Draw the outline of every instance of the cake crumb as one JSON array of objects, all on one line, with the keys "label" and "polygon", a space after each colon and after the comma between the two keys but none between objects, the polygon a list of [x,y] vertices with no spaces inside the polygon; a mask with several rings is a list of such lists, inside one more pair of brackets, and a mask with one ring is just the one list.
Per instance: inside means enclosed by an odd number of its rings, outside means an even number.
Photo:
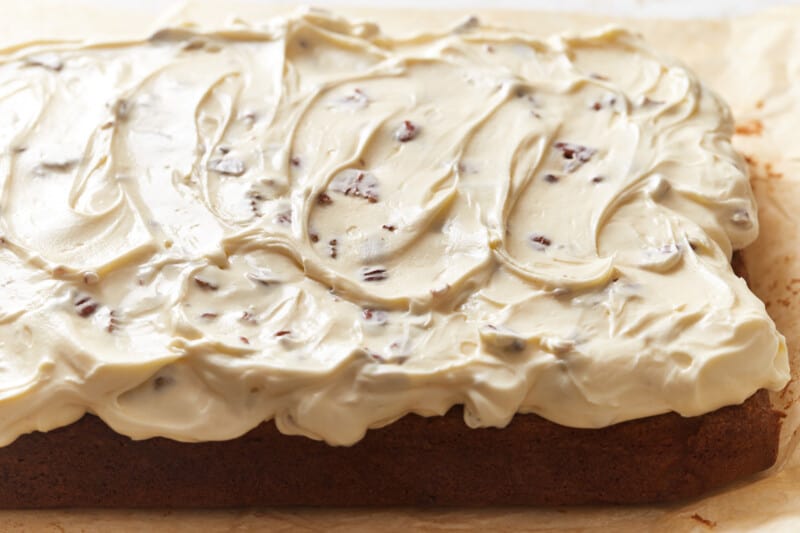
[{"label": "cake crumb", "polygon": [[706,518],[697,513],[693,513],[690,518],[706,526],[711,529],[716,528],[716,522]]}]

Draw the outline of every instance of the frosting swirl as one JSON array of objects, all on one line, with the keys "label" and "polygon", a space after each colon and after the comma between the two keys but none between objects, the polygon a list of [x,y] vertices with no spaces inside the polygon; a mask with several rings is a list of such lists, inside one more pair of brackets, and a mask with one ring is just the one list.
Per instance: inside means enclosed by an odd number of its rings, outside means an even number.
[{"label": "frosting swirl", "polygon": [[283,431],[346,445],[410,412],[434,416],[461,402],[469,426],[504,426],[516,412],[533,412],[566,426],[597,427],[669,411],[692,417],[745,399],[760,388],[780,389],[790,377],[785,344],[760,302],[730,268],[731,253],[756,239],[757,213],[743,162],[731,147],[732,121],[727,107],[683,67],[650,51],[638,38],[617,28],[541,41],[520,33],[468,23],[448,32],[393,40],[377,28],[313,11],[255,26],[204,34],[170,28],[140,42],[77,44],[29,43],[0,55],[0,180],[0,276],[7,296],[0,303],[0,442],[9,443],[21,433],[67,425],[89,410],[131,438],[161,436],[190,441],[234,438],[269,418]]}]

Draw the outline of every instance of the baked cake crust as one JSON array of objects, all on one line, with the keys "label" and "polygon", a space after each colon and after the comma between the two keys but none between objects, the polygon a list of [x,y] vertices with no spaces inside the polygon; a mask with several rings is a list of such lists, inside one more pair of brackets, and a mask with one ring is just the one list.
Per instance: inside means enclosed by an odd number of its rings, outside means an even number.
[{"label": "baked cake crust", "polygon": [[363,440],[351,447],[332,447],[322,442],[279,433],[271,421],[236,439],[222,442],[183,443],[162,438],[134,441],[113,431],[91,414],[73,424],[47,433],[29,433],[0,451],[0,506],[6,508],[73,507],[212,507],[274,505],[436,505],[459,506],[662,502],[694,497],[772,466],[777,454],[781,415],[772,409],[767,391],[761,390],[739,406],[729,406],[702,416],[687,418],[671,413],[623,423],[595,430],[563,427],[535,415],[516,415],[508,427],[471,429],[464,425],[460,407],[451,409],[445,416],[426,418],[411,414],[385,427],[369,431]]}]

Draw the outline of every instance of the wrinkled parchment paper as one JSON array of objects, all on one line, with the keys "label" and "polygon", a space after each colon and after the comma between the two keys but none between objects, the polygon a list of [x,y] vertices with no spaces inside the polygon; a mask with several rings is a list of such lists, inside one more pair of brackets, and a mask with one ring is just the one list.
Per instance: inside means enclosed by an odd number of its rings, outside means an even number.
[{"label": "wrinkled parchment paper", "polygon": [[[172,531],[237,531],[254,530],[357,531],[422,529],[426,530],[549,531],[610,529],[616,531],[800,531],[800,450],[796,450],[796,429],[800,424],[800,408],[794,403],[800,392],[800,276],[800,5],[727,20],[638,20],[586,15],[489,10],[429,11],[364,9],[336,9],[336,13],[378,21],[387,32],[401,34],[452,26],[469,14],[478,14],[482,22],[522,29],[541,35],[562,31],[577,32],[613,22],[638,31],[656,48],[685,62],[730,103],[737,121],[736,147],[748,158],[753,186],[760,208],[761,236],[744,254],[752,290],[762,298],[788,343],[794,379],[786,390],[773,396],[775,405],[786,410],[779,464],[767,473],[700,500],[667,506],[536,509],[515,508],[466,510],[450,509],[284,509],[205,511],[60,510],[0,512],[0,531],[136,531],[156,528]],[[201,28],[216,28],[236,17],[251,23],[290,9],[253,2],[242,3],[198,1],[164,10],[157,19],[153,10],[134,8],[136,2],[109,5],[98,1],[0,0],[0,47],[35,38],[103,39],[142,36],[165,24],[196,24]]]}]

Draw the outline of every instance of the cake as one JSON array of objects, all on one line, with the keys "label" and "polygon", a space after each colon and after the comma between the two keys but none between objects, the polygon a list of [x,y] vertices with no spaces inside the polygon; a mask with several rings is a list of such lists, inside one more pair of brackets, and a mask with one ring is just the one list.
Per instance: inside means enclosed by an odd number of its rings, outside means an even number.
[{"label": "cake", "polygon": [[732,253],[756,239],[757,214],[743,159],[731,148],[732,121],[727,107],[682,66],[653,52],[633,34],[613,28],[543,40],[469,20],[450,31],[398,39],[385,35],[374,25],[311,11],[264,25],[207,33],[168,28],[139,43],[36,43],[6,51],[0,74],[4,173],[0,267],[4,282],[0,392],[0,462],[4,475],[0,504],[7,506],[208,506],[274,504],[496,504],[635,503],[691,497],[767,468],[776,460],[780,419],[764,390],[780,390],[790,377],[785,343],[760,302],[731,268]]}]

